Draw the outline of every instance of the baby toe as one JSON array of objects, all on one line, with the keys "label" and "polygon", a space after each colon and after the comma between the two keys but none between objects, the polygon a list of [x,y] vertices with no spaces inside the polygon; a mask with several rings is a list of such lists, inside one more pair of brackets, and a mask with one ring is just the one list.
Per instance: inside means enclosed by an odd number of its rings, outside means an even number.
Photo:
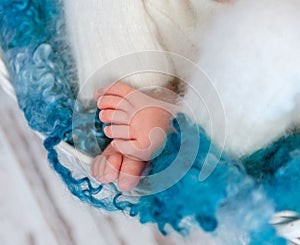
[{"label": "baby toe", "polygon": [[131,105],[128,101],[121,97],[113,95],[104,95],[99,98],[97,102],[97,107],[102,110],[112,109],[116,110],[116,109],[124,111],[126,111],[130,110],[132,106]]},{"label": "baby toe", "polygon": [[110,125],[105,127],[104,130],[105,135],[109,138],[117,139],[121,139],[128,140],[132,139],[133,135],[130,132],[130,126],[126,125]]},{"label": "baby toe", "polygon": [[144,169],[145,169],[146,163],[142,161],[135,160],[128,158],[125,157],[123,160],[122,165],[119,176],[118,183],[118,188],[122,191],[128,191],[132,189],[138,185],[136,184],[138,184]]},{"label": "baby toe", "polygon": [[102,183],[103,182],[103,178],[105,165],[105,161],[106,161],[104,156],[102,155],[98,155],[94,160],[92,166],[92,171],[91,173],[94,178],[98,181]]},{"label": "baby toe", "polygon": [[119,178],[119,173],[122,162],[122,155],[118,153],[116,153],[110,156],[109,157],[106,162],[103,177],[105,183],[109,183],[114,181]]},{"label": "baby toe", "polygon": [[108,94],[116,95],[121,97],[125,97],[132,92],[135,91],[133,88],[121,82],[117,82],[110,85],[105,89],[105,93]]},{"label": "baby toe", "polygon": [[91,173],[92,177],[96,178],[99,172],[100,163],[100,159],[101,157],[99,154],[93,161],[91,168]]},{"label": "baby toe", "polygon": [[102,110],[99,115],[99,119],[103,122],[106,123],[123,124],[128,124],[129,118],[127,113],[123,111],[115,110]]}]

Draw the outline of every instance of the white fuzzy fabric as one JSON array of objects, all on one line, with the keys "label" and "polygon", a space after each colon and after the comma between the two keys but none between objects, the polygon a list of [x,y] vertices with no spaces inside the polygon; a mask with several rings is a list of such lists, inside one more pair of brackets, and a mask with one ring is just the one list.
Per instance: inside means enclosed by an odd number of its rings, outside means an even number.
[{"label": "white fuzzy fabric", "polygon": [[[102,87],[108,83],[120,79],[119,74],[124,75],[124,70],[134,67],[138,70],[141,63],[155,64],[158,72],[166,70],[172,75],[176,75],[176,66],[171,58],[166,54],[158,56],[150,55],[146,59],[132,56],[121,63],[116,62],[105,71],[109,81],[102,79],[85,84],[87,79],[96,71],[107,63],[131,53],[153,50],[173,52],[184,56],[195,61],[198,56],[198,45],[204,31],[202,29],[209,27],[207,19],[212,19],[213,13],[221,4],[211,0],[143,0],[117,0],[109,1],[87,0],[64,0],[68,33],[77,64],[80,86],[84,88],[79,96],[80,100],[91,100],[95,88]],[[163,86],[174,78],[170,76],[166,76],[158,73],[154,74],[145,73],[139,75],[131,76],[123,81],[137,88],[148,86]],[[195,28],[201,29],[198,33]]]},{"label": "white fuzzy fabric", "polygon": [[[120,0],[107,1],[89,0],[65,0],[65,9],[68,32],[77,64],[80,86],[82,87],[88,78],[96,71],[107,63],[112,61],[122,56],[136,52],[153,50],[160,51],[163,49],[157,38],[158,34],[157,28],[145,11],[143,1],[139,0],[132,0],[128,1]],[[151,74],[146,74],[138,75],[122,80],[135,87],[152,86],[161,86],[171,80],[170,77],[157,74]],[[134,57],[130,60],[126,60],[122,63],[117,63],[111,66],[105,71],[111,82],[120,79],[119,75],[125,76],[123,70],[129,69],[133,66],[138,66],[144,60],[139,60],[139,57]],[[80,94],[80,100],[92,99],[94,90],[105,85],[105,81],[99,81],[89,83]],[[150,57],[146,62],[154,62],[161,66],[169,66],[172,72],[172,63],[165,57],[158,59],[155,57]]]},{"label": "white fuzzy fabric", "polygon": [[201,54],[201,46],[206,33],[210,29],[212,24],[218,13],[229,7],[228,3],[224,3],[213,0],[144,0],[144,4],[146,12],[153,22],[155,24],[158,36],[157,37],[164,49],[169,52],[176,54],[170,56],[174,71],[174,75],[176,76],[180,75],[180,78],[190,77],[191,72],[191,67],[184,65],[183,59],[187,59],[193,62],[196,62]]},{"label": "white fuzzy fabric", "polygon": [[149,15],[156,25],[161,42],[165,50],[176,53],[189,59],[189,60],[196,61],[199,55],[200,45],[206,32],[210,27],[215,15],[227,5],[213,0],[163,0],[165,1],[157,0],[145,0],[145,9],[148,15]]},{"label": "white fuzzy fabric", "polygon": [[[216,19],[211,29],[206,34],[198,64],[211,78],[211,84],[215,87],[215,91],[204,79],[196,75],[191,84],[204,99],[210,115],[210,119],[203,103],[194,103],[197,99],[190,88],[185,98],[192,107],[200,122],[211,135],[213,139],[218,145],[222,145],[223,125],[226,124],[226,151],[238,156],[243,156],[263,147],[284,134],[291,125],[299,122],[300,68],[300,0],[239,0],[229,8],[223,11]],[[225,113],[225,122],[220,115],[220,108],[215,97],[210,95],[216,91],[218,94]]]}]

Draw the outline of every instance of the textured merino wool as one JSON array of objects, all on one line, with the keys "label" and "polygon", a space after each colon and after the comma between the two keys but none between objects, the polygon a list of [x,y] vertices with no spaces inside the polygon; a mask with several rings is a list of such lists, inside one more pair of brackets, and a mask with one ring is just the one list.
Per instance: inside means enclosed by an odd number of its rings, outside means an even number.
[{"label": "textured merino wool", "polygon": [[[128,1],[118,0],[113,1],[83,0],[76,1],[70,0],[65,1],[66,25],[72,45],[78,69],[79,80],[80,86],[84,88],[79,95],[79,100],[90,100],[96,88],[103,86],[104,81],[96,81],[92,83],[86,81],[93,73],[102,68],[105,64],[125,55],[136,52],[156,50],[154,51],[163,51],[163,45],[158,39],[158,31],[152,19],[147,15],[143,1],[137,0]],[[121,80],[135,87],[148,86],[162,86],[171,80],[173,77],[152,73],[130,76],[129,79],[117,75],[119,71],[128,65],[137,66],[144,60],[134,59],[130,62],[124,63],[119,66],[114,66],[112,70],[105,70],[110,80]],[[170,72],[175,69],[166,55],[165,57],[159,60],[152,59],[160,66],[166,66],[170,67]]]},{"label": "textured merino wool", "polygon": [[[232,152],[224,152],[214,144],[200,125],[193,123],[183,114],[179,114],[171,121],[176,130],[168,133],[165,146],[160,155],[151,161],[150,176],[143,179],[135,192],[121,193],[113,184],[103,185],[94,185],[87,172],[83,172],[80,179],[74,173],[60,162],[55,147],[63,140],[69,140],[68,135],[76,134],[80,136],[80,149],[95,155],[94,148],[86,145],[96,145],[86,135],[96,135],[99,143],[107,144],[105,135],[90,125],[96,123],[100,129],[104,124],[93,120],[96,112],[85,111],[76,99],[78,88],[75,83],[77,79],[77,73],[66,37],[62,2],[58,0],[30,0],[16,1],[0,0],[0,43],[19,104],[32,128],[46,136],[44,144],[49,153],[48,158],[52,167],[60,176],[73,195],[92,206],[110,211],[121,210],[137,218],[143,223],[151,222],[156,224],[163,234],[167,234],[169,227],[182,234],[188,235],[189,230],[200,226],[203,230],[217,235],[224,244],[287,244],[284,239],[277,237],[275,229],[268,223],[275,211],[291,210],[300,212],[298,193],[300,186],[299,166],[300,158],[300,137],[298,131],[291,131],[285,136],[245,158],[232,158]],[[199,180],[201,170],[212,165],[215,170],[203,180]],[[136,196],[137,191],[146,191],[143,196]],[[75,120],[72,128],[72,120],[74,114],[79,115]],[[158,174],[158,179],[149,178]]]},{"label": "textured merino wool", "polygon": [[[199,56],[200,48],[204,37],[207,31],[210,27],[217,14],[224,9],[229,7],[228,4],[221,3],[213,0],[181,0],[177,1],[167,0],[163,1],[155,0],[146,0],[144,3],[145,11],[151,18],[157,28],[158,34],[156,37],[160,42],[164,44],[164,50],[178,54],[190,60],[195,62]],[[175,69],[176,74],[181,71],[182,67],[176,65],[176,61],[174,61]]]},{"label": "textured merino wool", "polygon": [[[225,124],[226,128],[226,150],[237,156],[247,155],[269,144],[276,139],[285,134],[287,130],[295,124],[299,124],[300,66],[300,34],[299,30],[300,18],[300,2],[296,0],[262,0],[258,1],[246,0],[240,0],[220,12],[210,30],[206,34],[201,50],[202,50],[198,63],[199,67],[210,77],[211,84],[203,83],[199,77],[195,76],[191,85],[205,100],[205,106],[193,103],[195,99],[191,93],[187,94],[186,99],[192,107],[199,120],[200,124],[209,132],[210,123],[214,124],[216,131],[209,133],[215,143],[222,146],[222,133],[219,129]],[[221,112],[215,109],[216,100],[207,96],[207,91],[212,90],[212,85],[219,96],[224,111],[225,121],[213,116]],[[211,115],[210,119],[207,110]]]},{"label": "textured merino wool", "polygon": [[[149,55],[147,61],[138,58],[134,58],[120,65],[116,65],[111,69],[103,69],[110,82],[114,80],[120,80],[136,88],[141,88],[151,86],[161,87],[172,81],[181,68],[172,58],[168,56],[168,52],[179,54],[195,62],[199,54],[199,45],[202,41],[204,34],[214,18],[215,14],[227,5],[211,0],[181,0],[177,1],[167,0],[162,1],[158,0],[135,0],[129,1],[117,0],[113,1],[81,0],[75,2],[71,0],[65,0],[66,28],[70,39],[78,70],[79,84],[82,89],[78,96],[81,101],[90,100],[95,89],[104,86],[106,82],[97,80],[93,81],[88,80],[97,70],[101,70],[108,62],[112,62],[122,56],[137,52],[152,51],[165,51],[164,56],[158,57]],[[127,66],[139,67],[139,63],[155,63],[157,68],[150,73],[137,68],[135,72],[142,72],[139,74],[126,74],[131,76],[125,78],[118,74]],[[168,67],[169,75],[164,75],[159,72],[167,69],[161,67]]]}]

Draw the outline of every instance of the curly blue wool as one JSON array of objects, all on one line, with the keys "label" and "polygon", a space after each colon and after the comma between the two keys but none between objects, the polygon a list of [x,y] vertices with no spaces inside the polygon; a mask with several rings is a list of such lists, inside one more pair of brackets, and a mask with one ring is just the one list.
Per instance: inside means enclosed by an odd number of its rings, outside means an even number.
[{"label": "curly blue wool", "polygon": [[[64,32],[63,6],[60,0],[20,0],[16,1],[0,0],[0,34],[1,46],[20,107],[23,111],[30,126],[47,137],[44,144],[49,153],[48,157],[52,167],[61,177],[71,192],[81,200],[99,208],[110,210],[124,210],[132,216],[138,216],[142,223],[151,222],[157,224],[162,233],[167,234],[167,225],[184,234],[188,233],[189,225],[184,219],[190,218],[206,231],[211,232],[218,229],[220,223],[226,222],[217,218],[233,212],[232,220],[239,228],[238,232],[248,236],[248,244],[286,244],[285,240],[277,237],[274,229],[268,223],[273,212],[288,209],[300,211],[299,201],[296,194],[300,187],[299,164],[300,159],[299,148],[299,135],[291,136],[280,140],[268,148],[260,151],[245,159],[232,159],[224,154],[220,155],[216,148],[211,151],[211,142],[203,130],[198,131],[198,126],[190,123],[184,115],[180,114],[172,122],[177,131],[168,133],[166,145],[161,154],[153,160],[150,176],[166,170],[175,159],[182,163],[170,172],[168,176],[179,176],[172,186],[153,194],[145,195],[136,200],[121,193],[112,185],[103,185],[93,186],[89,177],[75,179],[71,171],[60,163],[55,148],[63,139],[74,145],[77,137],[80,149],[92,155],[98,154],[96,145],[100,143],[100,148],[104,149],[109,142],[102,132],[103,123],[94,120],[95,111],[84,111],[83,107],[76,101],[77,90],[76,83],[76,70]],[[199,174],[206,158],[207,163],[217,167],[205,181],[199,181]],[[189,160],[191,147],[184,147],[179,155],[179,147],[182,143],[189,146],[199,145],[195,136],[199,134],[201,140],[196,156]],[[145,178],[140,185],[152,190],[159,185],[163,187],[165,179],[155,182]],[[98,196],[105,188],[109,188],[110,195],[102,198]],[[188,160],[192,162],[188,170],[184,169]],[[73,114],[80,115],[73,119]],[[96,135],[96,141],[91,139]],[[244,216],[249,217],[245,222]]]},{"label": "curly blue wool", "polygon": [[[0,0],[0,32],[1,48],[4,54],[11,80],[15,90],[19,105],[22,110],[30,126],[35,130],[47,136],[44,144],[49,153],[48,157],[52,167],[62,178],[72,193],[80,199],[98,207],[103,207],[113,210],[117,209],[112,204],[112,198],[108,200],[97,200],[92,197],[101,190],[102,186],[93,187],[89,178],[75,179],[70,171],[59,162],[57,154],[54,148],[64,139],[68,140],[72,143],[74,132],[89,127],[88,133],[81,133],[81,141],[89,143],[90,135],[101,135],[102,125],[99,121],[96,129],[94,122],[95,112],[83,112],[80,104],[76,103],[76,96],[77,90],[75,85],[76,77],[76,72],[68,44],[64,35],[65,31],[63,17],[63,6],[61,1],[49,0],[32,0],[12,1]],[[104,148],[109,140],[105,139],[100,143],[100,148]],[[74,121],[75,129],[72,124],[74,114],[83,116]],[[90,147],[83,147],[83,151],[90,151]],[[112,191],[117,191],[111,186]]]}]

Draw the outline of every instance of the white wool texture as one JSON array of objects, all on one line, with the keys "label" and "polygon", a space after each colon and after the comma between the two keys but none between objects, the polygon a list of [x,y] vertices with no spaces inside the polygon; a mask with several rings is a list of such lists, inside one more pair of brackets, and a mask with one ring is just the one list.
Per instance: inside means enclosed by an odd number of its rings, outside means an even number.
[{"label": "white wool texture", "polygon": [[[229,5],[212,0],[163,0],[165,1],[157,0],[145,0],[145,10],[154,22],[157,28],[159,36],[158,38],[166,51],[173,52],[191,60],[196,61],[199,55],[199,47],[206,32],[209,28],[215,17],[218,12],[223,11],[221,10]],[[175,64],[175,68],[181,70],[180,66],[176,67],[176,61]]]},{"label": "white wool texture", "polygon": [[[95,89],[107,85],[102,76],[98,80],[88,84],[84,84],[91,75],[106,64],[122,56],[137,52],[153,50],[160,51],[164,49],[158,39],[158,30],[153,21],[146,12],[144,6],[143,1],[137,0],[124,1],[122,0],[104,1],[92,0],[65,0],[65,13],[68,33],[78,69],[79,83],[80,87],[84,87],[79,96],[80,100],[89,100],[93,98],[93,93]],[[136,75],[123,80],[134,87],[155,86],[162,86],[172,79],[170,76],[165,76],[158,74],[149,73],[147,74]],[[127,74],[121,71],[126,70],[126,66],[137,66],[144,61],[139,59],[139,57],[135,57],[120,64],[117,62],[105,70],[106,76],[110,83],[114,82]],[[155,62],[158,66],[165,66],[169,67],[170,71],[174,70],[171,63],[166,56],[158,60],[149,56],[149,59],[144,62]]]},{"label": "white wool texture", "polygon": [[[161,87],[173,80],[177,69],[176,65],[167,53],[159,57],[150,55],[146,59],[132,56],[130,60],[120,63],[116,62],[105,70],[105,76],[96,81],[87,81],[91,75],[106,64],[122,56],[137,52],[152,51],[163,51],[177,53],[196,62],[198,55],[198,45],[205,28],[209,27],[209,22],[218,8],[223,5],[215,1],[209,0],[144,0],[132,0],[128,1],[120,0],[107,1],[89,0],[65,0],[65,12],[68,34],[78,68],[79,84],[82,89],[78,99],[83,101],[92,99],[94,90],[120,79],[120,75],[127,66],[139,67],[142,62],[156,64],[156,73],[145,73],[127,77],[123,81],[136,88],[151,86]],[[170,76],[163,75],[159,71],[169,71]]]},{"label": "white wool texture", "polygon": [[[300,105],[299,101],[300,89],[300,0],[239,0],[219,13],[201,45],[201,53],[197,65],[210,77],[210,83],[206,82],[204,78],[195,73],[185,98],[186,102],[191,106],[199,122],[207,131],[217,145],[222,146],[223,142],[224,124],[226,140],[225,150],[236,156],[245,156],[269,144],[283,135],[293,126],[299,124]],[[209,95],[217,92],[224,110],[225,120],[220,116],[222,113],[215,97]],[[205,103],[198,103],[200,96]],[[192,92],[193,88],[197,91],[197,95]]]}]

